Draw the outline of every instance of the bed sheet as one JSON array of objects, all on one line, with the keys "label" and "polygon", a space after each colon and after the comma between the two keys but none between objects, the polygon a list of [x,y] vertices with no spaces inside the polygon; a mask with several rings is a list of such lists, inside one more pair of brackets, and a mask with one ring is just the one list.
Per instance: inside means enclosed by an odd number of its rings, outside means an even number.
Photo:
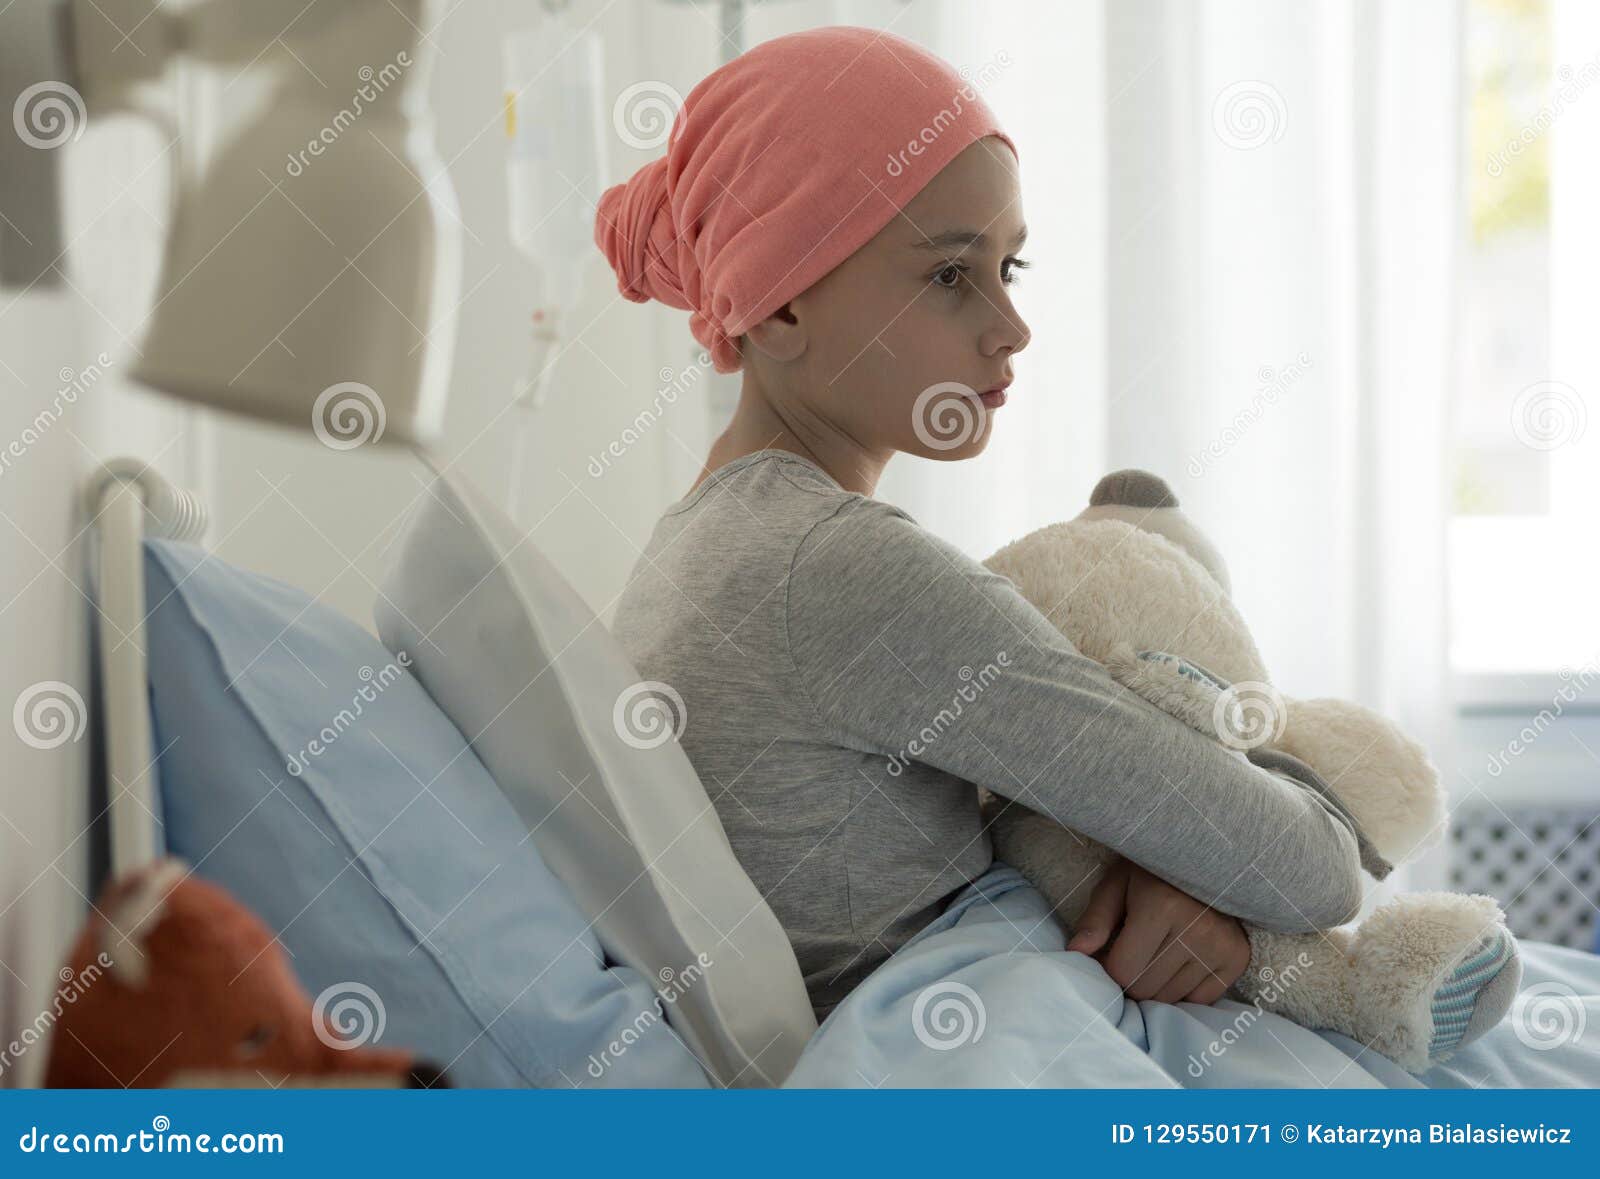
[{"label": "bed sheet", "polygon": [[1064,950],[1065,938],[1043,899],[1014,868],[999,862],[957,896],[947,909],[859,985],[830,1015],[811,1040],[785,1087],[1101,1087],[1218,1088],[1341,1087],[1345,1088],[1600,1087],[1600,956],[1541,943],[1523,942],[1524,974],[1517,1003],[1498,1027],[1425,1074],[1413,1075],[1340,1033],[1311,1031],[1283,1018],[1228,999],[1209,1005],[1129,1000],[1092,957]]}]

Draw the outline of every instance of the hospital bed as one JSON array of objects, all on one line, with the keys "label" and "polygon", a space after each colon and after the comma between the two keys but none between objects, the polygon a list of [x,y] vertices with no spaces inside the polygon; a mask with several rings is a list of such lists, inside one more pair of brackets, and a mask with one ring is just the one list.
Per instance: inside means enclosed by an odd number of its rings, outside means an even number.
[{"label": "hospital bed", "polygon": [[131,460],[99,471],[88,492],[100,539],[95,580],[110,867],[122,872],[168,850],[254,908],[277,932],[311,995],[362,995],[371,1012],[354,1036],[425,1053],[458,1085],[616,1086],[1536,1087],[1600,1085],[1600,957],[1527,942],[1523,990],[1508,1020],[1444,1065],[1415,1077],[1343,1036],[1312,1031],[1230,999],[1208,1006],[1128,1000],[1093,959],[1072,952],[1038,892],[998,861],[816,1026],[797,964],[779,924],[732,854],[710,799],[674,738],[680,719],[668,685],[646,683],[554,566],[469,481],[437,468],[418,496],[373,605],[379,637],[282,583],[234,568],[198,547],[204,509]]}]

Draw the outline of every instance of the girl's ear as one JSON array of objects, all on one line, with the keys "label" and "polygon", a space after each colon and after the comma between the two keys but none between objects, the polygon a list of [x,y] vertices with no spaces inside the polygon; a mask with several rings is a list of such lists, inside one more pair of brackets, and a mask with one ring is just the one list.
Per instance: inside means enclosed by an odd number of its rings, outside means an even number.
[{"label": "girl's ear", "polygon": [[788,362],[797,359],[805,350],[807,342],[805,327],[794,313],[789,303],[785,303],[770,316],[749,328],[745,334],[746,338],[766,355],[779,362]]}]

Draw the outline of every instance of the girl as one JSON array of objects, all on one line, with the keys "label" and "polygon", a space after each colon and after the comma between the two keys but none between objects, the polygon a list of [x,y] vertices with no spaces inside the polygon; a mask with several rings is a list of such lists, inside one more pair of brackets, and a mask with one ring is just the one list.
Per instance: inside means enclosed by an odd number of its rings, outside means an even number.
[{"label": "girl", "polygon": [[680,740],[710,794],[736,854],[790,935],[818,1019],[993,862],[974,783],[1096,838],[1124,857],[1101,883],[1068,948],[1094,954],[1131,997],[1212,1003],[1247,965],[1250,949],[1238,918],[1283,932],[1324,928],[1352,919],[1362,898],[1355,837],[1348,820],[1301,783],[1264,772],[1117,685],[1001,578],[872,494],[886,464],[899,451],[953,462],[982,452],[1031,333],[1011,301],[1025,233],[1014,146],[980,98],[950,65],[903,38],[868,29],[829,26],[765,42],[707,77],[686,97],[663,156],[602,196],[595,232],[626,297],[683,307],[719,372],[742,372],[740,404],[693,486],[661,516],[617,606],[614,631],[645,677],[670,684],[686,705]]}]

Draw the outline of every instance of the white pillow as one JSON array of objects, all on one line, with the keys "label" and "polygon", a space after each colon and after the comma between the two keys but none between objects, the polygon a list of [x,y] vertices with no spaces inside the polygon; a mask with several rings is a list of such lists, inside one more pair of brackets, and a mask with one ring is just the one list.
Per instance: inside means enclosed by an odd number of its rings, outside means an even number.
[{"label": "white pillow", "polygon": [[448,472],[437,477],[409,521],[374,607],[379,634],[391,652],[407,651],[414,673],[461,731],[528,826],[543,860],[571,891],[609,956],[648,975],[665,1001],[658,1007],[713,1076],[728,1086],[776,1086],[785,1078],[817,1026],[787,934],[738,863],[710,800],[669,726],[660,739],[642,739],[622,722],[640,700],[641,678],[622,649],[575,591],[504,514],[466,480]]}]

